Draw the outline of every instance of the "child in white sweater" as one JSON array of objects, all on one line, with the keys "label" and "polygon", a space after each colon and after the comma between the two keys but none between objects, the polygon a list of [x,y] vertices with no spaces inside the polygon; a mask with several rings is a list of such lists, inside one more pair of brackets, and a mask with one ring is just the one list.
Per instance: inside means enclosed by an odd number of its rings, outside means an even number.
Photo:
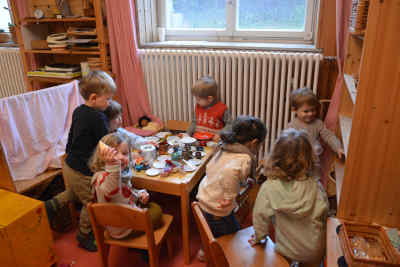
[{"label": "child in white sweater", "polygon": [[[103,202],[121,204],[127,204],[137,208],[147,207],[153,222],[153,227],[156,228],[160,226],[162,213],[160,206],[154,203],[149,203],[149,194],[145,189],[139,190],[132,187],[131,181],[132,175],[131,171],[128,167],[128,156],[130,152],[128,138],[123,134],[119,132],[114,132],[103,137],[100,141],[90,161],[89,166],[94,173],[92,180],[92,188],[94,189],[97,202]],[[106,227],[113,238],[120,239],[129,235],[133,231],[130,229],[124,229],[112,227]]]},{"label": "child in white sweater", "polygon": [[253,223],[255,234],[249,241],[251,245],[255,245],[268,236],[270,223],[274,222],[275,230],[276,250],[281,254],[291,260],[304,263],[308,266],[320,266],[325,250],[325,233],[328,208],[328,201],[325,191],[313,175],[313,149],[305,132],[293,129],[289,129],[282,132],[269,157],[264,164],[264,170],[267,180],[263,184],[258,194],[253,212]]}]

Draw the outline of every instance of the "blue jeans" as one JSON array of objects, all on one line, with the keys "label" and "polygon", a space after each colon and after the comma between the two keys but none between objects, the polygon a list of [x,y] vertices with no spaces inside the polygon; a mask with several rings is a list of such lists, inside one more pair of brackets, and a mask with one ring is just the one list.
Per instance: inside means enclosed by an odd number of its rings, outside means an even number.
[{"label": "blue jeans", "polygon": [[229,215],[224,217],[218,217],[203,211],[204,216],[215,238],[225,235],[231,234],[236,232],[240,229],[240,225],[235,216],[233,212]]}]

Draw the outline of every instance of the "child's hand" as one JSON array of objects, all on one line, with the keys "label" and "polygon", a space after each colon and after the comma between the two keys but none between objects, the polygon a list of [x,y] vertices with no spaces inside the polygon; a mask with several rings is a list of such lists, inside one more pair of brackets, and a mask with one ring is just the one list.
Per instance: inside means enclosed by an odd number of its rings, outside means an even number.
[{"label": "child's hand", "polygon": [[115,164],[118,162],[115,157],[116,157],[117,154],[117,150],[108,146],[101,146],[100,153],[101,158],[103,159],[106,164]]},{"label": "child's hand", "polygon": [[258,244],[255,238],[255,237],[254,233],[252,236],[251,234],[251,237],[248,241],[251,246],[254,246]]},{"label": "child's hand", "polygon": [[337,152],[338,158],[340,159],[344,159],[345,156],[344,149],[340,148]]},{"label": "child's hand", "polygon": [[140,202],[145,205],[148,203],[149,199],[149,193],[147,192],[142,192],[140,195]]},{"label": "child's hand", "polygon": [[217,134],[215,134],[212,139],[214,142],[219,142],[220,140],[220,136]]},{"label": "child's hand", "polygon": [[233,200],[231,199],[222,199],[224,200],[219,200],[218,203],[219,203],[217,207],[220,208],[225,208],[230,206],[233,202]]},{"label": "child's hand", "polygon": [[255,184],[255,180],[252,178],[247,178],[247,184],[250,188],[251,187]]}]

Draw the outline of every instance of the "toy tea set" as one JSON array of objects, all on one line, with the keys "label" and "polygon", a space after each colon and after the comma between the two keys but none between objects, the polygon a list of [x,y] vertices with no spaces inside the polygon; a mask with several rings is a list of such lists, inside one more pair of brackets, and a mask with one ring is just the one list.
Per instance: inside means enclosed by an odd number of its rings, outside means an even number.
[{"label": "toy tea set", "polygon": [[195,138],[182,134],[175,136],[168,132],[160,132],[154,136],[146,137],[146,143],[140,146],[139,151],[139,155],[133,163],[133,169],[138,172],[145,171],[146,175],[151,176],[156,176],[167,177],[172,174],[178,172],[182,173],[195,171],[197,166],[201,164],[203,158],[206,154],[204,151],[204,146],[216,146],[217,144],[209,140],[198,140]]}]

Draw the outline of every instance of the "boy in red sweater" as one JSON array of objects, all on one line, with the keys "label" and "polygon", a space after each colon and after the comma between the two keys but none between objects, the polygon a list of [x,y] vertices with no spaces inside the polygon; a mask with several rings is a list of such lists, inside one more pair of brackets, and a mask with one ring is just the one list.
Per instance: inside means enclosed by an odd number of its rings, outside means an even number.
[{"label": "boy in red sweater", "polygon": [[213,140],[218,141],[219,139],[219,132],[226,126],[231,124],[231,116],[227,106],[218,99],[218,87],[216,81],[210,77],[202,77],[194,84],[191,91],[196,100],[195,113],[193,117],[191,125],[188,131],[188,135],[192,135],[196,132],[206,132],[214,134]]}]

